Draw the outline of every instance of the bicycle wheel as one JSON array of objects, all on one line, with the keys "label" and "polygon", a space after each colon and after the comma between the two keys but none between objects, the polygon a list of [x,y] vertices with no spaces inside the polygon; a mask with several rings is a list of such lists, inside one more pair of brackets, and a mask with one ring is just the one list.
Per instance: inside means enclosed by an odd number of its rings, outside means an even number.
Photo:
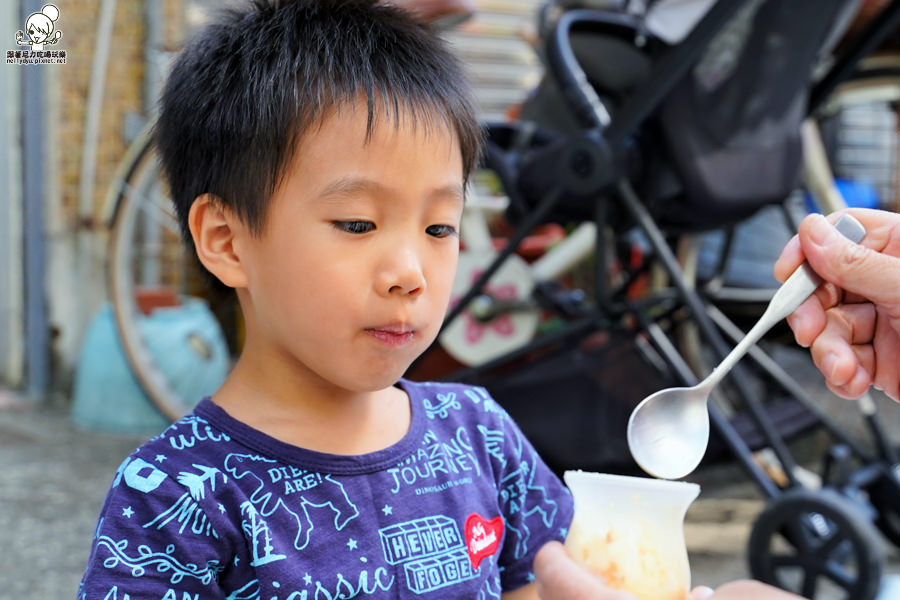
[{"label": "bicycle wheel", "polygon": [[203,275],[194,257],[184,250],[178,224],[163,180],[148,127],[133,143],[122,162],[107,196],[108,206],[113,206],[107,267],[109,291],[122,349],[137,381],[154,407],[167,418],[175,420],[187,413],[202,397],[216,391],[230,368],[231,353],[222,328],[232,333],[231,349],[235,347],[237,310],[232,292],[222,299],[205,288]]}]

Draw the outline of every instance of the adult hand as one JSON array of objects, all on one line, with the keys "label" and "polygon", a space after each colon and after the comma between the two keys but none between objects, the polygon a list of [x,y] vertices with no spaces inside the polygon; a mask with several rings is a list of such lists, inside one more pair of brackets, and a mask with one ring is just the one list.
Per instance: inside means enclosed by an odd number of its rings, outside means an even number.
[{"label": "adult hand", "polygon": [[[640,600],[629,593],[611,589],[605,586],[602,580],[577,564],[567,555],[563,545],[557,542],[550,542],[541,548],[535,558],[534,567],[539,597],[543,600]],[[797,596],[759,582],[746,580],[727,583],[714,590],[704,586],[695,588],[684,600],[802,600]]]},{"label": "adult hand", "polygon": [[826,219],[820,215],[810,215],[801,222],[798,234],[789,241],[775,265],[775,276],[783,282],[805,259],[826,282],[787,319],[798,344],[810,348],[813,361],[823,374],[830,389],[840,396],[854,398],[864,394],[871,384],[895,400],[900,400],[900,366],[896,362],[900,352],[900,224],[900,215],[879,210],[848,209],[863,224],[867,233],[861,244],[854,244],[837,232],[832,225],[841,215],[837,212]]}]

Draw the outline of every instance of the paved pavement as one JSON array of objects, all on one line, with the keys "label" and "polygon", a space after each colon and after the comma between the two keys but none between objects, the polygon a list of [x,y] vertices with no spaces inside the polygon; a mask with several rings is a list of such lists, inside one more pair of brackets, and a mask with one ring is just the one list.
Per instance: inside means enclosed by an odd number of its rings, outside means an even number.
[{"label": "paved pavement", "polygon": [[[34,600],[73,598],[86,560],[97,515],[113,474],[123,458],[149,435],[120,435],[82,431],[73,426],[64,402],[37,407],[22,403],[12,394],[0,388],[0,526],[5,550],[0,553],[0,599],[27,598]],[[704,487],[701,497],[689,511],[686,526],[694,582],[714,585],[748,575],[745,549],[750,527],[764,504],[755,488],[733,464],[698,471],[696,480]],[[888,573],[900,573],[896,552],[892,552]],[[883,599],[900,599],[900,591],[882,594]]]},{"label": "paved pavement", "polygon": [[117,467],[133,448],[148,436],[125,436],[78,431],[70,422],[67,409],[46,406],[39,409],[23,407],[6,395],[6,401],[0,396],[0,525],[6,551],[0,553],[0,599],[71,599],[75,597],[81,573],[85,566],[100,506]]}]

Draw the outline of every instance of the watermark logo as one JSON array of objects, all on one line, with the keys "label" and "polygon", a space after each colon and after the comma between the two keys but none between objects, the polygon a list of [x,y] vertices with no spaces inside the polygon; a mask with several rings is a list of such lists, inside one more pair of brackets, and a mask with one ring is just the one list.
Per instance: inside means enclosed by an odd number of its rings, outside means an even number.
[{"label": "watermark logo", "polygon": [[27,18],[25,25],[25,31],[19,30],[15,33],[16,44],[20,46],[30,46],[30,49],[22,50],[7,50],[7,64],[66,64],[66,50],[49,50],[44,47],[57,44],[62,36],[62,31],[56,30],[55,23],[59,18],[61,12],[54,4],[45,4],[40,11],[32,14]]}]

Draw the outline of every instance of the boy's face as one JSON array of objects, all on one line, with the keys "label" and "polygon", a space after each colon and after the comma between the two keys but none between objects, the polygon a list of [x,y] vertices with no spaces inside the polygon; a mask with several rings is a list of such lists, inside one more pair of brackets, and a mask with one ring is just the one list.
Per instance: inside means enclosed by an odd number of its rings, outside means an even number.
[{"label": "boy's face", "polygon": [[464,201],[462,158],[456,137],[442,123],[414,123],[406,113],[397,127],[390,117],[382,118],[367,142],[365,105],[346,107],[309,131],[300,146],[295,160],[272,198],[261,237],[242,237],[241,250],[248,288],[238,291],[247,322],[246,352],[270,366],[283,365],[293,375],[315,385],[355,391],[373,391],[392,385],[436,337],[447,308],[459,251],[458,231]]}]

